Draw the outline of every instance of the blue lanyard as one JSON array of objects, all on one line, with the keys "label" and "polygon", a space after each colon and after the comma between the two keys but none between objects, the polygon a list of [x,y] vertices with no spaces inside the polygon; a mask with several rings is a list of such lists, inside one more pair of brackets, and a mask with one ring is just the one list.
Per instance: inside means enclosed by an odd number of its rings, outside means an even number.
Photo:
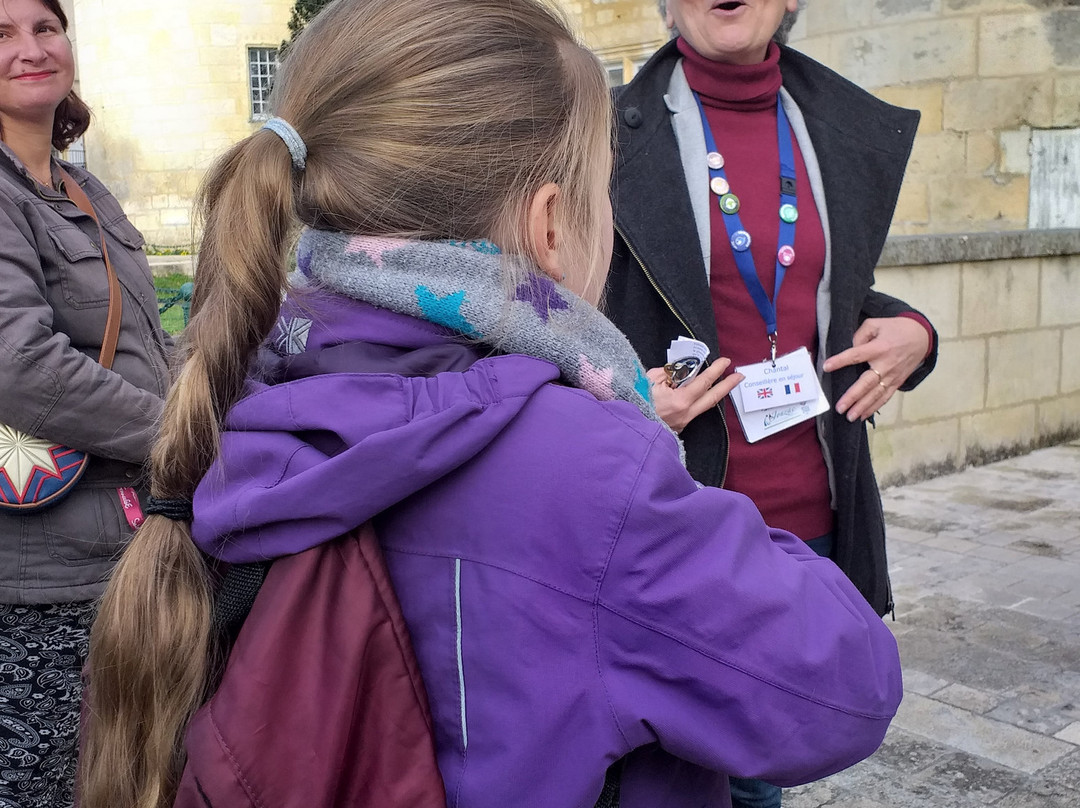
[{"label": "blue lanyard", "polygon": [[777,128],[780,163],[780,224],[777,253],[774,296],[770,300],[760,281],[750,249],[751,237],[742,224],[738,212],[741,203],[731,190],[724,168],[724,161],[718,150],[700,98],[694,93],[701,117],[707,150],[710,176],[710,191],[717,196],[736,266],[765,324],[774,361],[776,354],[777,320],[776,302],[788,267],[794,260],[795,222],[798,218],[795,159],[792,130],[779,96],[777,102]]}]

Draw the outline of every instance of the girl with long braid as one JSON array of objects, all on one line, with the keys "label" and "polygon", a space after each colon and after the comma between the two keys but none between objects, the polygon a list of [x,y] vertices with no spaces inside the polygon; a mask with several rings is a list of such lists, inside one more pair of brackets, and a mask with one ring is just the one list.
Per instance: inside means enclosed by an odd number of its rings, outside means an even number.
[{"label": "girl with long braid", "polygon": [[[237,805],[203,769],[205,701],[216,680],[214,602],[224,568],[272,562],[254,617],[276,572],[373,524],[427,692],[437,760],[449,806],[592,806],[616,760],[623,807],[726,805],[728,773],[792,783],[818,778],[868,756],[880,742],[902,695],[896,644],[887,628],[835,566],[789,534],[767,528],[749,499],[696,484],[684,469],[679,442],[655,414],[646,373],[625,339],[597,310],[611,249],[611,117],[602,68],[548,8],[535,0],[336,0],[300,36],[279,72],[269,125],[233,147],[211,171],[202,193],[203,237],[191,319],[180,346],[182,361],[153,454],[150,513],[112,577],[92,638],[81,786],[82,808],[162,808],[193,794],[204,805]],[[311,738],[267,739],[254,758],[273,775],[304,783],[319,762],[306,752]],[[278,665],[338,666],[343,651],[319,643],[326,627],[309,624],[286,638],[305,650]],[[348,568],[340,588],[303,593],[331,606],[352,596]],[[348,727],[364,704],[363,698],[334,705],[337,723]],[[277,792],[250,786],[250,804],[291,804]],[[266,669],[249,683],[254,691],[281,671]],[[287,252],[301,226],[293,277]],[[337,793],[308,804],[354,804]],[[229,666],[252,627],[241,627]]]}]

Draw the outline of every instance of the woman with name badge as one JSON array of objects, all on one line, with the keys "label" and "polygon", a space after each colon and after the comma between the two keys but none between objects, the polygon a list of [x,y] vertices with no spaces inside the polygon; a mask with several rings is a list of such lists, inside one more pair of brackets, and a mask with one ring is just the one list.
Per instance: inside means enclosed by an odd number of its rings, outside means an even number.
[{"label": "woman with name badge", "polygon": [[[617,95],[618,160],[613,188],[616,236],[605,306],[649,367],[658,411],[685,442],[689,468],[698,481],[750,495],[769,524],[791,531],[840,566],[880,615],[892,610],[880,499],[870,460],[865,423],[900,389],[910,390],[930,372],[936,362],[936,335],[927,319],[903,302],[872,289],[874,268],[884,244],[918,121],[918,113],[889,106],[783,43],[801,5],[798,0],[660,0],[660,10],[674,35]],[[733,781],[733,805],[772,808],[781,804],[780,789],[755,780]],[[679,338],[692,338],[718,362],[689,374],[667,349]]]},{"label": "woman with name badge", "polygon": [[91,113],[73,91],[74,63],[65,14],[58,0],[5,0],[0,6],[0,393],[0,807],[72,806],[82,670],[96,601],[119,552],[143,517],[140,504],[142,470],[167,389],[166,340],[160,328],[157,304],[142,239],[107,189],[90,173],[53,157],[86,131]]}]

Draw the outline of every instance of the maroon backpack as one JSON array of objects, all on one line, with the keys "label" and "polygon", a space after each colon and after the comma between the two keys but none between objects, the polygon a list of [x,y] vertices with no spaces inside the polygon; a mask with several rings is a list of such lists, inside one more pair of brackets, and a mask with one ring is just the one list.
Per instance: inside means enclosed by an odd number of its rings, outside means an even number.
[{"label": "maroon backpack", "polygon": [[185,741],[187,759],[175,808],[329,808],[333,806],[377,806],[381,808],[446,808],[446,797],[437,765],[427,700],[403,618],[373,529],[370,524],[345,537],[272,563],[231,650],[223,677],[214,695],[194,714]]}]

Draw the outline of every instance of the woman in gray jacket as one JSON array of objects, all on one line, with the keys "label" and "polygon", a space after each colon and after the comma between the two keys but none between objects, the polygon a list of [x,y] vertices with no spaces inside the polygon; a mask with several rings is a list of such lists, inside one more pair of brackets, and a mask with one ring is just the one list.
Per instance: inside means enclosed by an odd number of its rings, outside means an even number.
[{"label": "woman in gray jacket", "polygon": [[[55,504],[31,511],[0,508],[0,758],[0,805],[22,808],[71,805],[82,666],[93,609],[116,556],[141,518],[141,474],[168,384],[166,345],[141,237],[108,191],[92,176],[51,156],[86,131],[90,112],[72,90],[74,64],[65,15],[57,0],[6,0],[0,7],[0,420],[0,460],[9,481],[19,482],[43,463],[40,455],[19,452],[11,438],[15,430],[87,453],[88,467],[73,489]],[[109,282],[102,254],[101,232],[119,284],[120,324],[111,370],[99,363],[110,300]],[[73,201],[80,189],[93,207],[102,228]]]}]

